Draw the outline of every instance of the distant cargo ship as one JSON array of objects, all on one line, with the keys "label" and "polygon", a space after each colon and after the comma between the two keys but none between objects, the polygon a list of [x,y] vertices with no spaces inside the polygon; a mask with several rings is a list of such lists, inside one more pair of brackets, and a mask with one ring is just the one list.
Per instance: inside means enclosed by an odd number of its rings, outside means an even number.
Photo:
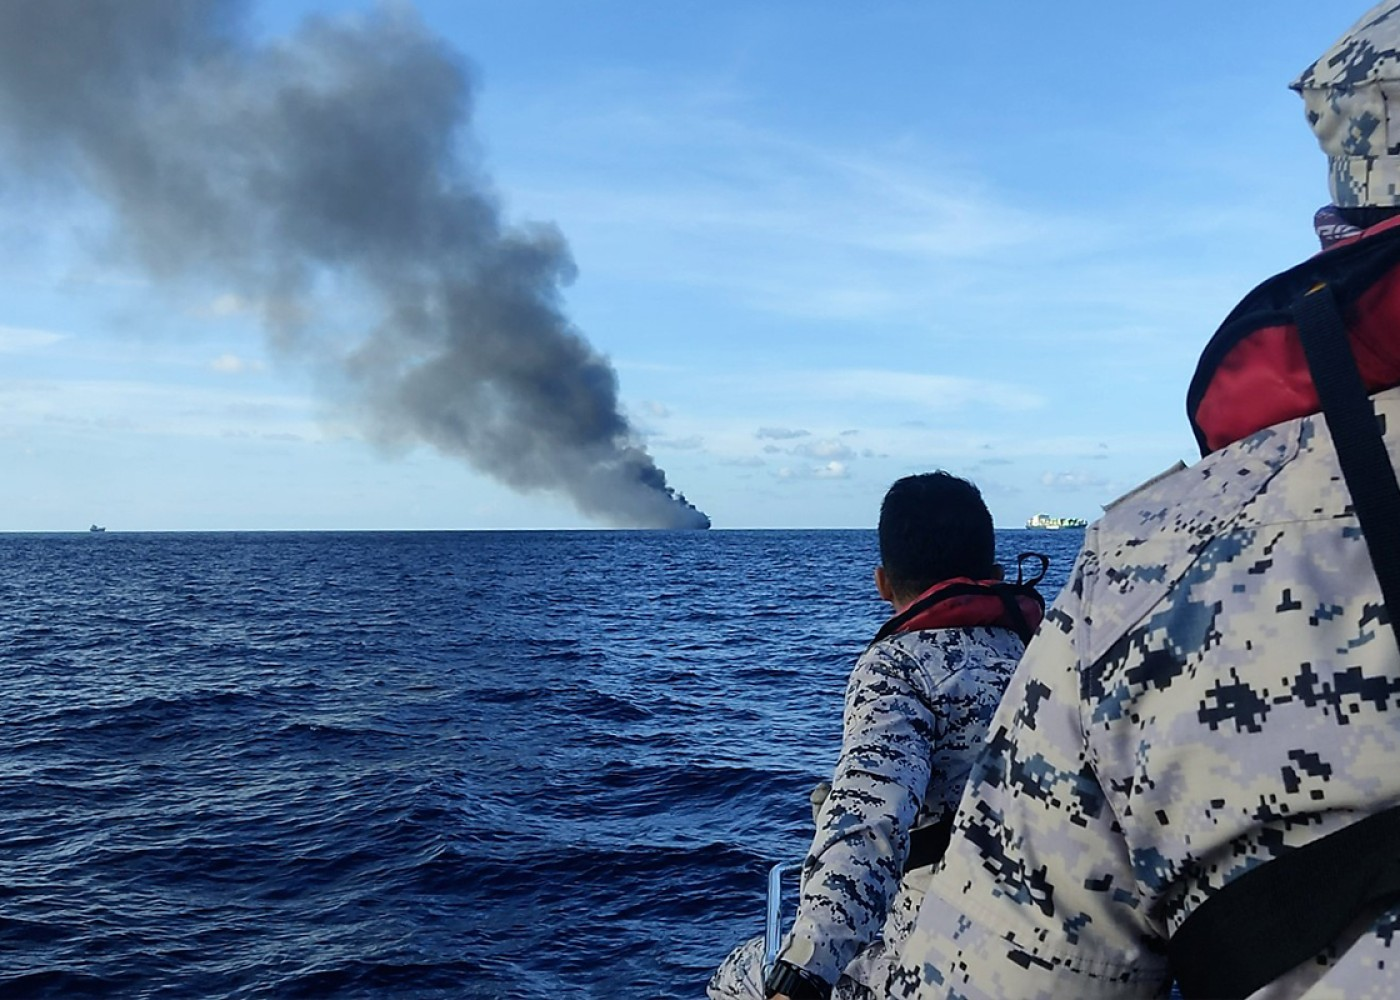
[{"label": "distant cargo ship", "polygon": [[1064,528],[1079,528],[1086,527],[1088,522],[1082,519],[1072,518],[1052,517],[1043,513],[1038,513],[1026,521],[1026,528],[1034,528],[1058,530]]}]

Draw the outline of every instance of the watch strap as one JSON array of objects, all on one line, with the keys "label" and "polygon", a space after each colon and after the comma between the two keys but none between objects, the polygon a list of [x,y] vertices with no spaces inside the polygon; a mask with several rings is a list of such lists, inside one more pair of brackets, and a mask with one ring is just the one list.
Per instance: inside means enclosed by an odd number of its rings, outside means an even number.
[{"label": "watch strap", "polygon": [[831,985],[813,973],[785,961],[781,960],[775,962],[764,983],[765,997],[784,995],[794,1000],[829,1000],[832,990]]}]

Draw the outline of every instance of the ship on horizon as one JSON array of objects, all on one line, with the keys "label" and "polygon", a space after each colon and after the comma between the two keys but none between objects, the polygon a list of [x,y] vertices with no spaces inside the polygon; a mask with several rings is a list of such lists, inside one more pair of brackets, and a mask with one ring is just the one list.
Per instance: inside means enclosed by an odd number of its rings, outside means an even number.
[{"label": "ship on horizon", "polygon": [[1026,521],[1026,528],[1057,530],[1067,528],[1082,528],[1088,526],[1086,520],[1076,518],[1052,517],[1043,513],[1037,513]]}]

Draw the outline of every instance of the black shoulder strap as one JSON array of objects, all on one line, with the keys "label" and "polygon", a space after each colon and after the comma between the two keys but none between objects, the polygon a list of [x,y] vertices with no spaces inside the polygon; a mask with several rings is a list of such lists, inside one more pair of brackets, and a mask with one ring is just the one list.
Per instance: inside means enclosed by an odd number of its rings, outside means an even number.
[{"label": "black shoulder strap", "polygon": [[1381,904],[1400,896],[1400,807],[1392,807],[1281,856],[1238,877],[1208,899],[1191,914],[1169,941],[1169,961],[1183,998],[1220,1000],[1246,997],[1320,953],[1373,903]]},{"label": "black shoulder strap", "polygon": [[[1028,596],[1038,603],[1041,611],[1045,609],[1045,600],[1035,587],[1044,577],[1048,570],[1049,558],[1042,553],[1022,552],[1017,556],[1017,584],[996,584],[993,588],[1000,600],[1014,630],[1025,644],[1029,644],[1035,631],[1026,618],[1019,603],[1019,597]],[[1028,580],[1025,576],[1025,565],[1028,560],[1039,562],[1039,571]]]},{"label": "black shoulder strap", "polygon": [[[1017,585],[1003,584],[993,585],[993,591],[1000,601],[1012,629],[1024,644],[1029,644],[1034,634],[1034,630],[1023,613],[1019,601],[1023,589]],[[1038,593],[1034,596],[1039,597]]]},{"label": "black shoulder strap", "polygon": [[1294,310],[1299,334],[1352,501],[1380,586],[1390,623],[1400,643],[1400,535],[1400,488],[1383,438],[1380,424],[1348,344],[1344,321],[1330,286],[1321,283],[1300,299]]},{"label": "black shoulder strap", "polygon": [[[1192,912],[1168,943],[1171,968],[1185,997],[1243,998],[1321,952],[1369,907],[1400,899],[1400,806],[1358,821],[1335,833],[1276,858],[1231,881]],[[1300,338],[1380,587],[1390,625],[1400,643],[1400,491],[1376,415],[1349,348],[1344,322],[1330,286],[1321,283],[1302,296],[1293,309]]]}]

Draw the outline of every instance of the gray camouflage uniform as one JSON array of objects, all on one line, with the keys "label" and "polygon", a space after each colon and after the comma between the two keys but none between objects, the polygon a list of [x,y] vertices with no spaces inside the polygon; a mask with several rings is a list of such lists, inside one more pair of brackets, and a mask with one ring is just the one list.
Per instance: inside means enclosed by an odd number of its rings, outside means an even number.
[{"label": "gray camouflage uniform", "polygon": [[[886,993],[889,997],[1023,998],[1166,996],[1170,983],[1164,948],[1169,937],[1203,901],[1244,872],[1400,802],[1400,654],[1324,418],[1312,414],[1269,426],[1145,487],[1112,507],[1089,531],[1070,581],[1032,642],[991,727],[987,751],[970,779],[944,865],[935,871]],[[1392,123],[1392,94],[1400,94],[1400,0],[1379,4],[1294,83],[1329,163],[1333,199],[1344,208],[1400,206],[1400,111]],[[1399,907],[1365,914],[1322,954],[1260,990],[1255,997],[1379,998],[1400,996]],[[1392,463],[1400,464],[1400,387],[1374,394]]]},{"label": "gray camouflage uniform", "polygon": [[[1024,648],[1016,633],[1004,628],[980,627],[927,630],[896,634],[872,646],[858,659],[846,689],[842,747],[832,780],[832,790],[820,810],[816,835],[804,865],[798,914],[778,956],[837,984],[835,997],[870,997],[866,986],[885,982],[889,959],[880,938],[886,918],[885,942],[903,935],[913,921],[928,873],[927,867],[900,880],[912,828],[943,820],[955,807],[1000,696]],[[762,937],[736,948],[716,972],[707,991],[712,1000],[762,999]]]},{"label": "gray camouflage uniform", "polygon": [[[1171,932],[1211,893],[1248,869],[1400,801],[1400,658],[1324,420],[1312,415],[1267,428],[1118,502],[1089,532],[1069,582],[1039,630],[991,725],[988,751],[970,779],[944,866],[935,872],[888,993],[895,997],[1006,997],[1025,998],[1165,996],[1170,983],[1163,948]],[[1269,996],[1386,997],[1400,995],[1400,948],[1391,947],[1400,922],[1399,907],[1369,921],[1328,953],[1270,988]],[[1400,429],[1400,388],[1373,397],[1389,428]],[[1386,434],[1393,461],[1400,461],[1400,434]]]}]

